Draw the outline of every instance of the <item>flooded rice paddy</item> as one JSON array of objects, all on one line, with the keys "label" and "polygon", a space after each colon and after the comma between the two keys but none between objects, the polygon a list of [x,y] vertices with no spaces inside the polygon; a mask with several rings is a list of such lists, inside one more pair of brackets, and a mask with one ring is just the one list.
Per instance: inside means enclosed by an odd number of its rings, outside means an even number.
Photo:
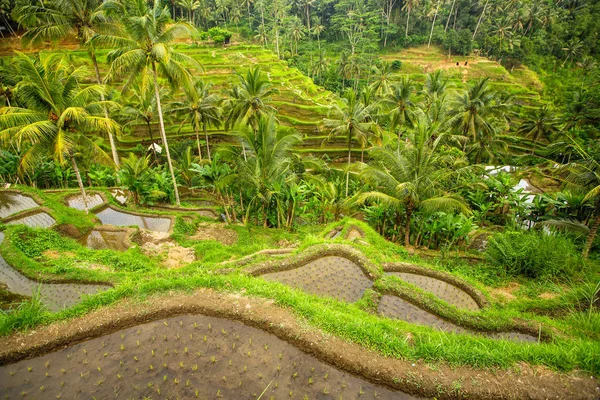
[{"label": "flooded rice paddy", "polygon": [[367,278],[359,266],[353,262],[345,258],[337,256],[326,256],[318,259],[298,268],[285,271],[264,274],[262,277],[268,280],[274,280],[293,287],[300,288],[305,291],[316,295],[335,298],[339,300],[350,302],[355,302],[361,298],[365,290],[373,285],[373,282]]},{"label": "flooded rice paddy", "polygon": [[264,392],[263,399],[322,399],[414,399],[409,395],[380,387],[360,378],[337,369],[303,352],[273,335],[232,320],[198,315],[187,315],[148,323],[73,345],[43,356],[0,367],[0,395],[8,399],[35,398],[46,399],[65,398],[98,399],[121,398],[190,399],[195,398],[256,399]]},{"label": "flooded rice paddy", "polygon": [[39,206],[31,197],[14,192],[0,191],[0,218],[5,218],[16,213],[30,209],[35,208]]},{"label": "flooded rice paddy", "polygon": [[128,213],[108,207],[95,214],[101,220],[102,224],[117,226],[135,226],[144,229],[161,232],[169,232],[172,222],[170,218],[162,217],[158,217],[142,216]]},{"label": "flooded rice paddy", "polygon": [[41,211],[13,220],[6,223],[11,225],[16,224],[21,224],[26,225],[33,228],[47,228],[53,225],[57,221],[46,212]]},{"label": "flooded rice paddy", "polygon": [[[68,206],[80,210],[85,210],[85,203],[82,194],[74,196],[68,198],[67,201]],[[103,204],[104,202],[103,198],[98,194],[86,195],[87,199],[87,209],[91,209]]]}]

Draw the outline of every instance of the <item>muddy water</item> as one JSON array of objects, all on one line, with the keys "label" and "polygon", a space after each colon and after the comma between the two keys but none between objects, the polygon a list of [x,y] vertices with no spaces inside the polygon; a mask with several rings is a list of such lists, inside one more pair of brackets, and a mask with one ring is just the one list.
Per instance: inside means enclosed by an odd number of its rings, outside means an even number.
[{"label": "muddy water", "polygon": [[[73,306],[81,301],[83,294],[91,295],[111,288],[110,286],[89,284],[55,284],[47,283],[41,284],[31,280],[14,269],[0,255],[0,282],[6,285],[8,291],[25,296],[31,296],[33,292],[39,289],[41,300],[51,311],[56,311]],[[4,239],[4,233],[0,231],[0,245]]]},{"label": "muddy water", "polygon": [[12,192],[0,191],[0,218],[5,218],[15,213],[34,208],[39,207],[39,206],[31,197],[23,195],[18,193]]},{"label": "muddy water", "polygon": [[120,251],[124,251],[128,249],[127,242],[127,238],[130,232],[124,231],[112,231],[98,230],[94,229],[80,239],[79,240],[80,243],[89,248],[97,250],[110,249]]},{"label": "muddy water", "polygon": [[188,399],[256,399],[266,389],[262,399],[340,399],[414,399],[414,397],[378,386],[319,361],[272,335],[231,320],[202,316],[182,316],[145,324],[71,346],[44,356],[0,367],[0,395],[9,399],[33,398],[48,399],[60,398],[101,399],[117,398]]},{"label": "muddy water", "polygon": [[51,226],[56,222],[54,218],[45,212],[38,212],[33,214],[7,222],[7,224],[23,224],[33,228],[47,228]]},{"label": "muddy water", "polygon": [[[84,200],[82,195],[78,195],[67,198],[67,202],[68,206],[80,210],[85,210]],[[87,204],[89,210],[100,205],[104,203],[103,198],[98,194],[94,194],[92,195],[87,195]]]},{"label": "muddy water", "polygon": [[263,279],[278,281],[286,285],[302,289],[307,292],[321,296],[332,297],[342,301],[355,302],[361,298],[365,290],[373,286],[373,282],[367,278],[358,265],[343,257],[331,256],[320,258],[301,267],[285,271],[271,273],[262,275]]},{"label": "muddy water", "polygon": [[532,336],[515,332],[483,333],[461,327],[443,319],[408,302],[396,296],[384,295],[381,299],[378,308],[378,312],[384,316],[391,318],[404,320],[410,323],[429,326],[441,330],[449,332],[485,335],[497,339],[501,339],[530,342],[536,342],[538,339]]},{"label": "muddy water", "polygon": [[480,309],[478,305],[472,297],[465,291],[453,285],[438,279],[422,275],[412,273],[396,272],[391,272],[387,275],[395,276],[424,290],[431,293],[450,304],[454,305],[458,308],[476,311]]},{"label": "muddy water", "polygon": [[151,217],[135,215],[120,211],[107,207],[96,214],[103,224],[118,226],[138,226],[139,228],[161,232],[168,232],[171,225],[171,219],[162,217]]},{"label": "muddy water", "polygon": [[286,271],[265,274],[261,276],[268,280],[275,280],[290,286],[300,288],[307,292],[322,296],[333,297],[343,301],[354,302],[360,299],[366,289],[371,287],[373,282],[366,277],[358,265],[351,261],[345,258],[336,256],[326,256],[318,259],[298,268]]}]

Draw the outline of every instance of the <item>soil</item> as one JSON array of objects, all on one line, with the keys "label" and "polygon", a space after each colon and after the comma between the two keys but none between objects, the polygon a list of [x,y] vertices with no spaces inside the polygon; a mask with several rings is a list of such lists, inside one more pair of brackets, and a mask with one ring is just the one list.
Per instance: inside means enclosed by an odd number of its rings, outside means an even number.
[{"label": "soil", "polygon": [[[441,363],[432,368],[424,362],[384,357],[359,345],[327,335],[299,320],[288,310],[278,307],[270,300],[247,298],[237,294],[225,294],[202,288],[191,295],[173,293],[139,302],[125,300],[82,317],[60,322],[31,331],[0,338],[0,365],[42,355],[61,348],[147,322],[187,314],[200,314],[230,318],[271,333],[280,339],[321,360],[379,385],[417,395],[442,399],[468,398],[473,399],[528,399],[532,400],[553,398],[572,399],[596,399],[598,394],[598,381],[588,374],[578,373],[562,374],[543,367],[531,366],[523,363],[508,370],[487,370],[453,366]],[[90,372],[98,370],[92,363],[89,368]],[[42,364],[33,368],[45,368]],[[90,387],[98,382],[89,382]]]},{"label": "soil", "polygon": [[235,321],[199,315],[184,315],[140,325],[74,345],[38,358],[0,367],[0,377],[6,398],[21,398],[22,394],[72,398],[82,395],[86,398],[112,398],[116,392],[122,398],[144,398],[157,397],[249,399],[254,399],[268,387],[264,396],[306,398],[316,398],[325,393],[346,398],[355,398],[361,395],[383,399],[410,399],[414,397],[378,386],[328,365],[301,351],[271,334]]},{"label": "soil", "polygon": [[492,289],[490,291],[493,297],[494,297],[501,302],[507,303],[517,298],[513,293],[520,288],[520,284],[515,282],[511,282],[508,286],[500,288]]},{"label": "soil", "polygon": [[212,240],[217,241],[225,245],[233,245],[237,243],[238,237],[237,232],[231,229],[227,229],[220,224],[204,223],[199,225],[198,229],[194,235],[190,239],[199,241],[206,240]]},{"label": "soil", "polygon": [[141,250],[146,254],[150,256],[159,257],[163,258],[162,264],[167,268],[172,269],[180,268],[196,260],[194,249],[181,246],[170,240],[168,233],[141,231],[140,235],[137,239],[141,244]]},{"label": "soil", "polygon": [[480,308],[476,301],[466,292],[459,288],[444,281],[431,277],[413,273],[399,272],[391,272],[387,274],[393,275],[426,291],[431,293],[450,304],[462,309],[466,309],[472,311],[478,311]]},{"label": "soil", "polygon": [[543,293],[541,293],[538,297],[545,300],[553,299],[559,296],[559,295],[555,293],[545,292]]},{"label": "soil", "polygon": [[84,234],[84,232],[83,232],[73,225],[71,224],[61,224],[55,227],[55,229],[64,236],[66,236],[77,239],[81,238]]},{"label": "soil", "polygon": [[350,229],[346,235],[346,239],[350,241],[355,241],[355,240],[364,238],[364,232],[363,232],[357,228],[354,228],[354,227]]},{"label": "soil", "polygon": [[343,301],[352,302],[358,301],[362,296],[365,290],[373,285],[372,281],[366,277],[360,267],[353,262],[345,258],[336,256],[326,256],[310,262],[301,267],[285,271],[264,274],[262,277],[268,280],[275,280],[287,285],[298,288],[310,293],[322,296],[333,297]]}]

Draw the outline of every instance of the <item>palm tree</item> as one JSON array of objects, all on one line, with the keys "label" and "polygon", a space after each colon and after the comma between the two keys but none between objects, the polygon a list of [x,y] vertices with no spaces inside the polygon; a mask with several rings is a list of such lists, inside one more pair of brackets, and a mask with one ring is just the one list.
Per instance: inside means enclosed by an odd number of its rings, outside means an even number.
[{"label": "palm tree", "polygon": [[371,114],[375,106],[375,104],[366,107],[352,89],[348,89],[341,100],[341,104],[335,104],[331,109],[329,118],[324,119],[324,125],[330,132],[328,139],[336,136],[346,137],[348,145],[348,170],[346,176],[346,196],[348,196],[350,167],[351,161],[352,139],[356,139],[363,147],[375,135],[377,125],[370,121]]},{"label": "palm tree", "polygon": [[109,118],[98,116],[104,109],[116,107],[115,103],[99,100],[104,90],[100,85],[83,86],[79,83],[87,75],[85,68],[72,68],[69,62],[59,55],[54,55],[39,59],[33,59],[19,52],[13,63],[22,76],[15,88],[15,95],[20,106],[4,107],[0,109],[0,138],[6,142],[11,142],[18,148],[27,147],[18,167],[20,174],[32,169],[36,158],[41,157],[51,157],[57,164],[62,165],[71,162],[83,197],[86,214],[88,210],[86,193],[76,159],[85,150],[86,154],[100,160],[110,159],[95,143],[84,134],[96,132],[118,131],[118,124]]},{"label": "palm tree", "polygon": [[[125,120],[124,127],[130,124],[138,124],[143,123],[146,127],[151,143],[154,161],[157,162],[157,157],[152,128],[151,124],[155,122],[157,110],[156,98],[151,87],[147,87],[141,79],[132,89],[132,95],[125,100],[125,105],[121,112],[121,120]],[[161,90],[161,99],[166,95],[164,90]]]},{"label": "palm tree", "polygon": [[419,6],[419,0],[406,0],[403,5],[402,7],[402,11],[407,11],[407,16],[406,25],[405,36],[408,37],[408,32],[410,15],[412,10],[417,7]]},{"label": "palm tree", "polygon": [[559,118],[555,117],[555,113],[546,105],[535,110],[535,112],[529,115],[528,118],[523,121],[517,131],[517,133],[532,139],[534,144],[532,149],[531,154],[535,154],[537,143],[540,138],[543,138],[550,141],[552,136],[559,130]]},{"label": "palm tree", "polygon": [[382,101],[382,106],[387,107],[389,111],[391,125],[390,128],[392,132],[398,129],[398,148],[400,144],[402,133],[402,126],[412,127],[416,116],[416,106],[413,101],[413,97],[416,87],[413,81],[409,77],[404,76],[399,83],[393,86],[392,90]]},{"label": "palm tree", "polygon": [[159,0],[155,0],[151,9],[144,0],[135,0],[135,6],[127,10],[123,17],[124,32],[117,32],[113,35],[96,35],[92,41],[118,48],[107,55],[111,65],[107,77],[109,81],[121,76],[129,76],[122,91],[127,90],[132,81],[141,76],[148,74],[152,77],[159,121],[160,132],[165,150],[168,165],[174,189],[176,204],[180,205],[180,199],[166,135],[160,95],[159,75],[165,78],[172,88],[180,86],[189,88],[191,84],[191,74],[185,64],[200,66],[190,57],[174,50],[173,46],[176,41],[183,38],[189,37],[193,28],[189,24],[181,22],[171,23],[169,6],[161,7]]},{"label": "palm tree", "polygon": [[591,151],[586,151],[582,148],[573,140],[581,159],[571,163],[570,167],[570,172],[567,178],[568,182],[584,190],[586,194],[582,202],[592,204],[592,214],[590,220],[590,227],[588,236],[583,251],[583,257],[587,258],[594,242],[600,225],[600,166],[598,153],[592,155]]},{"label": "palm tree", "polygon": [[506,107],[499,100],[499,93],[489,85],[489,78],[482,78],[461,94],[457,95],[452,103],[448,112],[448,119],[447,124],[465,138],[465,142],[469,139],[476,142],[478,134],[490,134],[494,133],[493,120],[495,116],[506,110]]},{"label": "palm tree", "polygon": [[[55,42],[67,38],[75,36],[79,41],[81,47],[85,47],[94,67],[96,81],[99,86],[102,82],[94,47],[89,41],[95,34],[118,29],[117,25],[113,23],[100,12],[100,8],[103,2],[99,0],[53,0],[45,2],[29,2],[19,5],[14,11],[18,23],[27,29],[22,38],[25,45],[36,44],[47,41]],[[118,168],[119,159],[113,133],[109,130],[107,134],[111,148],[113,161]],[[104,100],[103,92],[100,99]],[[105,112],[105,118],[110,118]]]},{"label": "palm tree", "polygon": [[565,48],[561,48],[565,52],[566,56],[561,66],[562,67],[564,67],[569,58],[573,59],[577,57],[582,50],[583,48],[583,44],[580,40],[576,38],[571,38],[568,42]]},{"label": "palm tree", "polygon": [[235,125],[240,124],[248,124],[255,130],[258,126],[258,122],[262,116],[275,113],[275,108],[269,105],[270,97],[279,92],[273,88],[266,76],[262,73],[260,67],[256,67],[247,72],[245,77],[239,76],[240,81],[239,85],[234,86],[229,93],[230,98],[226,102],[226,108],[228,115],[225,124],[225,128],[229,129]]},{"label": "palm tree", "polygon": [[216,127],[220,126],[221,122],[221,111],[220,106],[221,100],[219,96],[215,94],[209,94],[211,84],[199,79],[194,82],[193,89],[186,91],[187,102],[179,102],[173,105],[172,111],[183,116],[181,124],[190,121],[196,135],[198,152],[200,159],[202,159],[202,154],[199,136],[200,128],[204,133],[206,141],[208,160],[211,161],[211,155],[207,130],[209,125]]},{"label": "palm tree", "polygon": [[386,61],[383,61],[380,67],[374,66],[373,70],[375,74],[375,79],[371,86],[377,96],[381,97],[385,96],[391,92],[391,80],[392,68],[390,63]]},{"label": "palm tree", "polygon": [[[436,125],[429,125],[425,119],[421,117],[416,129],[410,136],[410,140],[403,144],[399,150],[395,151],[388,148],[377,148],[371,151],[370,156],[372,160],[368,166],[362,171],[361,176],[369,183],[375,186],[375,190],[363,193],[356,199],[360,204],[369,201],[379,201],[395,209],[398,217],[402,211],[404,215],[404,246],[410,246],[410,226],[414,211],[420,209],[434,211],[459,211],[466,214],[471,213],[462,199],[456,195],[444,193],[439,189],[441,180],[447,178],[447,169],[443,168],[444,161],[440,153],[440,149],[442,141]],[[457,171],[450,171],[451,175]]]},{"label": "palm tree", "polygon": [[252,198],[246,208],[246,224],[249,220],[251,209],[258,208],[262,216],[264,228],[268,226],[269,209],[273,205],[273,201],[278,202],[278,193],[276,189],[293,175],[292,162],[292,151],[294,146],[301,142],[301,136],[291,129],[278,129],[275,119],[272,115],[264,115],[259,118],[255,130],[247,126],[241,128],[235,135],[236,139],[241,147],[246,149],[247,157],[241,157],[235,147],[225,147],[220,154],[235,160],[237,165],[237,173],[235,177],[240,185],[250,189],[252,194]]},{"label": "palm tree", "polygon": [[194,25],[194,11],[200,8],[202,5],[199,0],[177,0],[177,5],[178,5],[183,8],[187,11],[187,18],[189,23],[193,25]]},{"label": "palm tree", "polygon": [[446,92],[449,85],[448,78],[444,77],[443,70],[437,70],[427,75],[425,84],[421,92],[424,98],[424,102],[425,110],[428,114],[429,118],[432,123],[440,122],[444,118],[446,109]]}]

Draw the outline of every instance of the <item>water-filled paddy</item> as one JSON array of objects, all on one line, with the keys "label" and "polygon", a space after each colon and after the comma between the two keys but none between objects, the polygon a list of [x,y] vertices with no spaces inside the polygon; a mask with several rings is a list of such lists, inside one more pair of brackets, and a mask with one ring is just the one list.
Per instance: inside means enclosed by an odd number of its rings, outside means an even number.
[{"label": "water-filled paddy", "polygon": [[0,367],[0,395],[9,399],[25,398],[157,398],[190,399],[194,398],[255,399],[266,389],[263,399],[277,398],[310,399],[329,398],[412,399],[413,397],[381,387],[330,366],[303,352],[273,335],[232,320],[196,315],[187,315],[144,324],[80,343],[43,356]]},{"label": "water-filled paddy", "polygon": [[126,230],[114,230],[93,229],[79,240],[80,243],[85,246],[92,249],[99,250],[110,249],[120,251],[124,251],[128,249],[127,245],[129,232]]},{"label": "water-filled paddy", "polygon": [[[85,210],[85,204],[84,200],[83,195],[79,195],[70,197],[66,200],[69,207],[74,208],[80,210]],[[103,198],[98,194],[89,194],[85,197],[87,197],[87,209],[91,209],[100,205],[104,203]]]},{"label": "water-filled paddy", "polygon": [[53,225],[56,221],[54,218],[45,212],[40,211],[36,213],[32,214],[7,222],[7,224],[21,224],[26,225],[33,228],[47,228]]},{"label": "water-filled paddy", "polygon": [[318,259],[298,268],[285,271],[270,273],[262,275],[263,278],[269,280],[275,280],[290,286],[300,288],[305,291],[317,295],[336,298],[343,301],[354,302],[360,299],[366,289],[371,287],[373,282],[367,278],[359,266],[353,262],[345,258],[337,256],[326,256]]},{"label": "water-filled paddy", "polygon": [[13,214],[26,210],[38,207],[39,206],[31,197],[14,192],[0,191],[0,218],[5,218]]},{"label": "water-filled paddy", "polygon": [[168,232],[171,226],[171,219],[164,217],[158,217],[142,216],[128,213],[108,207],[95,214],[103,224],[118,226],[138,226],[139,228],[161,232]]},{"label": "water-filled paddy", "polygon": [[431,277],[414,273],[396,272],[390,272],[389,275],[395,276],[420,288],[435,295],[437,297],[458,308],[474,311],[479,310],[479,306],[469,294],[463,290],[447,282]]},{"label": "water-filled paddy", "polygon": [[[81,301],[84,294],[91,295],[109,289],[111,286],[91,284],[53,283],[45,283],[41,284],[26,277],[13,268],[0,255],[0,281],[7,286],[7,290],[13,293],[26,296],[30,296],[35,292],[39,290],[41,300],[51,311],[55,311],[73,306]],[[4,239],[4,233],[0,231],[0,245]]]},{"label": "water-filled paddy", "polygon": [[378,308],[378,312],[384,316],[391,318],[404,320],[410,323],[428,326],[441,330],[449,332],[476,334],[484,334],[496,339],[505,339],[519,341],[536,342],[538,339],[532,336],[515,332],[488,333],[479,332],[461,327],[416,306],[396,296],[388,295],[381,296],[381,299]]}]

